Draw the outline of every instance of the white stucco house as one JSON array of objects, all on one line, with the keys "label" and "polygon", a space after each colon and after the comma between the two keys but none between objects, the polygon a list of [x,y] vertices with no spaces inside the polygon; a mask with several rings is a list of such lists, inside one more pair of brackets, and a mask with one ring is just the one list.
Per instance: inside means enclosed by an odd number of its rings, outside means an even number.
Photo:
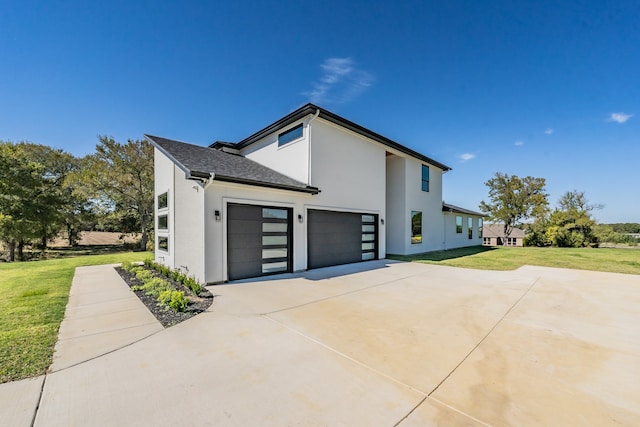
[{"label": "white stucco house", "polygon": [[175,269],[183,269],[205,284],[384,258],[389,254],[410,254],[482,244],[482,214],[442,203],[442,176],[450,167],[313,104],[307,104],[237,143],[216,142],[207,147],[194,145],[150,135],[144,135],[155,147],[156,239],[155,260]]}]

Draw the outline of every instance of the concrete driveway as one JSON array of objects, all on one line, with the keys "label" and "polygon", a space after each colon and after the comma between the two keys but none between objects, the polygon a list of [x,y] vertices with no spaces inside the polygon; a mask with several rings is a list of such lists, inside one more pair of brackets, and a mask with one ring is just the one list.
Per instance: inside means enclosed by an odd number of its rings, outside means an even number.
[{"label": "concrete driveway", "polygon": [[[217,296],[210,311],[166,330],[147,330],[133,341],[81,359],[71,348],[56,353],[53,372],[47,374],[35,420],[35,426],[166,425],[259,426],[334,426],[619,425],[640,425],[640,276],[528,267],[512,272],[490,272],[407,263],[376,261],[209,288]],[[68,356],[74,363],[63,363]]]}]

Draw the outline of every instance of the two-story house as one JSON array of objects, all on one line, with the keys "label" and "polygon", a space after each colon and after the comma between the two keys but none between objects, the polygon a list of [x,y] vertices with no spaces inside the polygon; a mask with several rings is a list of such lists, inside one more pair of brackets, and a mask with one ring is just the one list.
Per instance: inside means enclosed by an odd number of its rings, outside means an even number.
[{"label": "two-story house", "polygon": [[[155,260],[170,267],[184,270],[205,284],[272,274],[385,258],[386,254],[410,254],[481,244],[482,217],[480,213],[442,204],[442,176],[450,167],[313,104],[307,104],[238,143],[216,142],[207,148],[149,135],[144,135],[155,147],[156,239]],[[459,234],[451,219],[454,215],[466,215]]]}]

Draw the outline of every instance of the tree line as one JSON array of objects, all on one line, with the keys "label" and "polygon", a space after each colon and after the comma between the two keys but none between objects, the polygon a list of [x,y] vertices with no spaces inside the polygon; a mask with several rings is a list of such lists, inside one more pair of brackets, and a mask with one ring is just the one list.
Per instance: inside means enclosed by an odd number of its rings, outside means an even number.
[{"label": "tree line", "polygon": [[95,153],[82,157],[76,157],[69,153],[49,146],[27,142],[0,141],[0,240],[8,250],[8,261],[24,260],[24,247],[31,244],[44,249],[52,239],[63,234],[67,237],[70,246],[77,244],[80,232],[85,230],[118,231],[125,233],[141,233],[140,249],[146,249],[148,236],[153,228],[153,147],[146,140],[129,140],[126,144],[119,143],[111,137],[100,136]]},{"label": "tree line", "polygon": [[563,193],[555,208],[550,208],[545,179],[528,176],[523,178],[498,172],[484,184],[489,188],[488,201],[481,201],[479,209],[488,217],[488,221],[502,224],[505,244],[514,227],[521,227],[525,229],[524,245],[531,246],[582,247],[596,247],[602,242],[637,244],[637,240],[626,233],[640,232],[640,224],[597,224],[591,213],[603,206],[590,203],[583,191],[574,190]]}]

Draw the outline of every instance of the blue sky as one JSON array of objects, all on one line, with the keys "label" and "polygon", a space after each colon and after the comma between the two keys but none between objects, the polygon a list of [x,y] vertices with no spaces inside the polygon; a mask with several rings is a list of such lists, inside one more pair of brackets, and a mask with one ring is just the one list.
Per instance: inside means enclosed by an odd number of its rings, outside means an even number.
[{"label": "blue sky", "polygon": [[310,101],[453,167],[444,177],[444,201],[475,210],[487,194],[485,182],[497,172],[546,178],[552,204],[567,190],[583,190],[591,201],[605,206],[594,214],[601,222],[640,222],[640,3],[636,1],[519,1],[420,1],[333,1],[311,2],[283,1],[107,1],[0,1],[0,140],[26,140],[58,147],[80,156],[94,151],[98,135],[110,135],[122,141],[149,133],[208,146],[214,140],[238,141]]}]

